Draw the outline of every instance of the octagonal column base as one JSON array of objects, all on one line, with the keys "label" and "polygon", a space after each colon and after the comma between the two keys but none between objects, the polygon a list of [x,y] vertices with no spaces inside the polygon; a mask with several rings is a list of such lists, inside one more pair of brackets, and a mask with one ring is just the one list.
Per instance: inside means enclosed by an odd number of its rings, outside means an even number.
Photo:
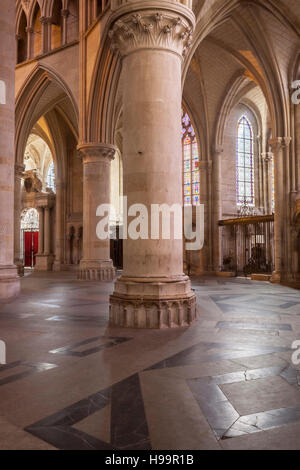
[{"label": "octagonal column base", "polygon": [[272,283],[276,283],[280,284],[282,279],[282,273],[277,271],[274,271],[272,274],[270,281]]},{"label": "octagonal column base", "polygon": [[154,329],[181,327],[189,326],[195,321],[197,316],[196,305],[196,298],[194,293],[190,287],[190,281],[187,279],[171,282],[153,282],[145,280],[138,282],[127,280],[121,278],[116,281],[114,294],[110,296],[110,326],[129,328]]},{"label": "octagonal column base", "polygon": [[78,273],[78,279],[88,281],[110,281],[114,280],[116,271],[114,266],[112,260],[105,260],[101,261],[95,260],[81,260]]}]

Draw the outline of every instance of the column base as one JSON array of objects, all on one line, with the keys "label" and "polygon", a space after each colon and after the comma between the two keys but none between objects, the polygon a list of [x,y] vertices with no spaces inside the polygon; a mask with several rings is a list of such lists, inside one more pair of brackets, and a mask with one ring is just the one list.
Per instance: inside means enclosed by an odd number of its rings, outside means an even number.
[{"label": "column base", "polygon": [[115,268],[113,264],[112,260],[81,260],[79,265],[78,278],[79,280],[98,281],[110,281],[114,280],[115,274]]},{"label": "column base", "polygon": [[282,273],[277,271],[274,271],[272,274],[270,281],[272,283],[279,283],[277,284],[281,283],[282,277]]},{"label": "column base", "polygon": [[62,270],[61,267],[61,262],[59,261],[54,261],[52,269],[55,272],[60,272]]},{"label": "column base", "polygon": [[132,278],[119,278],[115,284],[115,291],[110,297],[110,326],[129,328],[154,329],[168,328],[190,326],[195,320],[197,315],[196,310],[196,297],[190,286],[190,281],[188,277],[184,276],[177,280],[170,278],[170,280],[145,278],[140,279]]},{"label": "column base", "polygon": [[24,275],[24,265],[22,261],[20,260],[15,260],[14,263],[15,267],[16,265],[18,275],[21,277],[25,276]]},{"label": "column base", "polygon": [[36,255],[36,260],[35,271],[52,271],[53,261],[53,255]]},{"label": "column base", "polygon": [[6,300],[14,297],[18,295],[20,291],[20,279],[18,275],[16,266],[0,266],[0,300]]}]

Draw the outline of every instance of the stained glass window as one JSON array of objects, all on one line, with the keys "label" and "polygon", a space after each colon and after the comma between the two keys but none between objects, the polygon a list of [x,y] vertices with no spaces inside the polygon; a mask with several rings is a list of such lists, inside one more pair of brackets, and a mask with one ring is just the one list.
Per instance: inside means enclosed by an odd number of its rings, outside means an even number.
[{"label": "stained glass window", "polygon": [[191,121],[187,113],[183,111],[182,116],[182,134],[183,156],[183,173],[184,195],[184,205],[200,205],[200,182],[199,159],[199,149],[197,140],[194,129],[191,123]]},{"label": "stained glass window", "polygon": [[53,190],[54,193],[55,191],[55,170],[53,160],[51,164],[50,164],[48,172],[47,177],[46,183],[47,187]]},{"label": "stained glass window", "polygon": [[237,204],[242,205],[255,206],[254,181],[254,166],[253,143],[253,132],[251,124],[245,116],[242,116],[238,122],[237,129]]}]

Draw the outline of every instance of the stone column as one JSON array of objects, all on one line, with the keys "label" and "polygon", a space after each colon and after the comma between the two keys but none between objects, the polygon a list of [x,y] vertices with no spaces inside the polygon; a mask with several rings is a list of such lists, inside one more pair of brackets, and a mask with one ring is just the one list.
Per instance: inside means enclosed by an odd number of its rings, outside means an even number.
[{"label": "stone column", "polygon": [[15,2],[8,2],[5,0],[0,0],[1,21],[0,34],[0,79],[4,84],[5,89],[3,98],[0,105],[0,165],[1,169],[0,174],[0,300],[9,298],[19,293],[20,287],[20,282],[16,267],[14,264],[14,186],[15,172],[14,161],[15,155],[14,144],[15,124],[14,120],[15,104],[14,88],[15,76],[16,53],[15,42]]},{"label": "stone column", "polygon": [[222,201],[221,178],[221,168],[222,164],[221,160],[223,151],[223,148],[217,147],[214,152],[213,166],[212,173],[213,189],[212,187],[213,201],[214,201],[212,210],[213,214],[213,227],[214,231],[212,243],[213,243],[213,256],[214,270],[217,274],[221,270],[222,264],[222,247],[221,238],[222,232],[220,228],[218,223],[222,218]]},{"label": "stone column", "polygon": [[64,8],[61,12],[62,18],[62,45],[68,44],[67,43],[67,21],[69,14],[69,10],[65,9]]},{"label": "stone column", "polygon": [[[114,48],[119,50],[123,58],[123,114],[124,126],[123,130],[124,144],[123,150],[124,164],[124,194],[128,199],[128,208],[134,204],[142,204],[148,209],[148,225],[150,229],[151,204],[164,204],[169,208],[174,204],[183,205],[182,178],[181,115],[182,93],[181,87],[182,57],[190,43],[195,21],[192,11],[180,2],[161,1],[125,2],[119,8],[115,1],[112,6],[117,9],[111,19],[111,36]],[[157,239],[151,239],[151,229],[148,239],[124,239],[124,274],[116,281],[113,295],[110,298],[110,325],[126,327],[147,328],[157,328],[189,325],[196,318],[196,305],[194,293],[191,289],[189,277],[183,274],[183,259],[182,240],[175,239],[171,224],[171,239],[163,239],[160,231]]]},{"label": "stone column", "polygon": [[275,193],[275,204],[274,227],[274,237],[275,259],[274,261],[275,267],[274,271],[272,275],[271,281],[275,283],[280,283],[282,279],[282,273],[284,261],[284,237],[285,225],[287,222],[287,216],[285,208],[285,199],[287,196],[284,190],[284,160],[285,150],[290,142],[290,138],[283,138],[279,137],[270,140],[271,149],[274,156],[274,171]]},{"label": "stone column", "polygon": [[44,255],[47,256],[50,254],[50,244],[51,240],[50,231],[50,209],[47,205],[44,209]]},{"label": "stone column", "polygon": [[27,38],[27,60],[31,59],[32,55],[32,39],[33,33],[34,31],[32,27],[28,27],[26,28]]},{"label": "stone column", "polygon": [[22,181],[23,175],[25,168],[25,166],[21,164],[15,164],[15,189],[14,194],[15,192],[14,203],[15,201],[14,208],[14,262],[18,269],[18,274],[21,275],[24,273],[24,268],[23,264],[20,244],[21,234],[21,226],[20,221],[21,217]]},{"label": "stone column", "polygon": [[43,54],[49,52],[51,49],[51,31],[52,19],[49,17],[42,17],[41,16],[40,21],[42,25],[42,51],[41,51]]},{"label": "stone column", "polygon": [[44,253],[44,208],[42,207],[38,207],[39,221],[39,238],[38,255],[43,255]]},{"label": "stone column", "polygon": [[263,192],[264,198],[263,202],[266,214],[271,214],[272,212],[272,161],[273,155],[270,151],[266,153],[262,153],[261,156],[263,167]]},{"label": "stone column", "polygon": [[64,242],[63,225],[63,217],[64,213],[63,208],[64,207],[63,200],[65,184],[57,181],[56,186],[56,196],[55,215],[56,213],[55,222],[55,258],[53,266],[53,271],[59,271],[61,270],[63,247]]},{"label": "stone column", "polygon": [[83,166],[83,258],[80,262],[79,271],[79,278],[82,280],[113,280],[115,273],[115,269],[110,258],[110,240],[101,240],[97,238],[96,229],[99,219],[96,215],[96,210],[100,204],[110,204],[110,171],[111,161],[114,157],[116,149],[113,145],[105,144],[88,143],[78,146],[79,153],[82,158]]}]

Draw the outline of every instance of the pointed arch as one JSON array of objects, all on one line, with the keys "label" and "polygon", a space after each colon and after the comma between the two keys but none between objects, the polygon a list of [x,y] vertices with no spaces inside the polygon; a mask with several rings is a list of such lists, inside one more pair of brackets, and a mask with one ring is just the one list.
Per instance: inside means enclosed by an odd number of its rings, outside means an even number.
[{"label": "pointed arch", "polygon": [[[78,109],[74,98],[70,90],[62,78],[57,75],[53,70],[48,67],[38,65],[28,77],[18,95],[16,101],[16,161],[22,164],[26,143],[28,136],[36,122],[44,115],[56,107],[58,103],[64,99],[68,98],[69,105],[75,124],[75,128],[67,120],[60,109],[58,111],[62,116],[76,139],[78,141]],[[49,98],[53,97],[52,101],[44,103],[42,97],[48,92]]]}]

